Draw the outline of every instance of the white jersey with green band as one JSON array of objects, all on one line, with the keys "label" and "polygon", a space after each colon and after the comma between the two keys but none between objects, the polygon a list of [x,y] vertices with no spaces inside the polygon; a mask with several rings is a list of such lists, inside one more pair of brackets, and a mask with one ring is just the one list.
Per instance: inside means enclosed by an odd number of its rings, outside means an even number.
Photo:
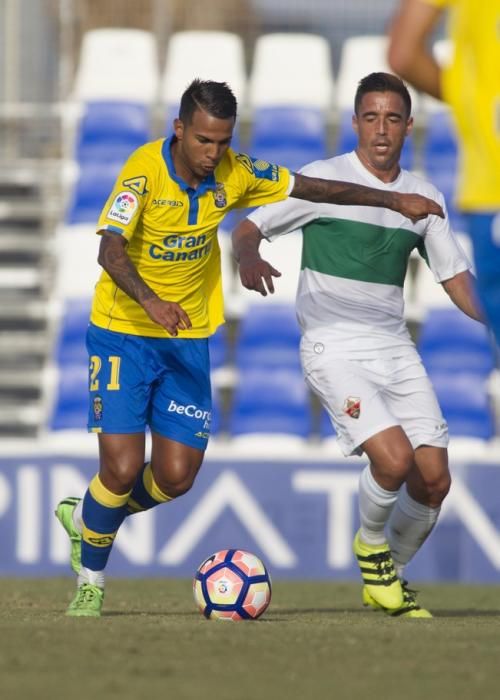
[{"label": "white jersey with green band", "polygon": [[[405,348],[414,347],[404,320],[403,287],[411,251],[416,248],[428,263],[438,283],[470,268],[470,263],[451,230],[448,218],[431,216],[414,224],[401,214],[385,208],[320,204],[290,198],[280,203],[263,206],[248,215],[268,240],[301,228],[303,235],[302,263],[297,294],[297,315],[305,340],[327,343],[337,356],[367,358],[398,355]],[[327,179],[342,180],[391,191],[419,193],[437,201],[445,208],[443,196],[433,185],[403,169],[392,183],[384,183],[372,174],[363,165],[354,151],[334,158],[309,164],[301,170],[302,174]]]}]

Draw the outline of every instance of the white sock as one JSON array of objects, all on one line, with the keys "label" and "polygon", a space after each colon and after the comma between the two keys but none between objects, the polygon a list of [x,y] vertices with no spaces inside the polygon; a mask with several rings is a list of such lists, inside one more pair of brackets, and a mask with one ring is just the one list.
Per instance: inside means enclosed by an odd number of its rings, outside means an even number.
[{"label": "white sock", "polygon": [[82,534],[83,526],[82,514],[83,508],[83,497],[77,504],[73,510],[72,517],[75,528]]},{"label": "white sock", "polygon": [[105,584],[105,574],[104,570],[98,571],[94,571],[82,566],[78,575],[77,584],[78,587],[84,583],[88,583],[99,587],[103,589]]},{"label": "white sock", "polygon": [[440,507],[434,508],[418,503],[409,495],[405,483],[401,488],[395,505],[388,523],[387,534],[388,541],[397,573],[402,579],[404,567],[413,557],[420,548],[429,535],[436,523],[440,512]]},{"label": "white sock", "polygon": [[387,491],[380,486],[372,475],[370,465],[368,465],[361,474],[359,484],[359,507],[361,527],[360,530],[360,537],[363,542],[374,545],[385,544],[386,538],[384,531],[385,526],[398,495],[398,491]]}]

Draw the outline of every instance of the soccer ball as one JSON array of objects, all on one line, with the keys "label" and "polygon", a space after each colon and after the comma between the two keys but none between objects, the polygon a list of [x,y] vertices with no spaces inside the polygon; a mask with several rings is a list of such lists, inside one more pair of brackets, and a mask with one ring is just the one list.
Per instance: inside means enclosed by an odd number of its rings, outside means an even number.
[{"label": "soccer ball", "polygon": [[271,581],[265,566],[257,556],[242,550],[228,549],[217,552],[205,560],[199,567],[193,581],[193,591],[196,604],[207,619],[218,619],[241,620],[256,619],[262,615],[269,605],[271,597]]}]

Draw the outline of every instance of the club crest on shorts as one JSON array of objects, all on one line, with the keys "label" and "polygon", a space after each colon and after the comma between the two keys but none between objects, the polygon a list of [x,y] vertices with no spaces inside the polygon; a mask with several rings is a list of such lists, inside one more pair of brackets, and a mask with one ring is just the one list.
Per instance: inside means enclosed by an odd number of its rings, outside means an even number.
[{"label": "club crest on shorts", "polygon": [[213,193],[215,206],[218,208],[223,208],[227,206],[227,197],[223,182],[221,183],[217,182],[215,191]]},{"label": "club crest on shorts", "polygon": [[94,420],[99,421],[102,419],[103,411],[103,406],[102,397],[98,395],[93,398],[93,408]]},{"label": "club crest on shorts", "polygon": [[355,419],[359,419],[361,408],[361,402],[360,397],[349,396],[345,400],[343,407],[344,413]]}]

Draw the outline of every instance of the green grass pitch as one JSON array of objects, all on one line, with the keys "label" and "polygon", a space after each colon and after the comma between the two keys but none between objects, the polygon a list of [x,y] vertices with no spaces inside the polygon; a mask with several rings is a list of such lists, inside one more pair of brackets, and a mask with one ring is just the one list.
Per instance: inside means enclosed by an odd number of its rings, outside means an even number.
[{"label": "green grass pitch", "polygon": [[64,610],[72,594],[74,583],[71,579],[20,580],[0,578],[0,697],[4,700],[133,700],[330,700],[488,700],[500,697],[500,586],[421,585],[420,602],[436,614],[433,620],[392,619],[376,612],[364,610],[360,603],[360,586],[354,583],[304,582],[276,582],[270,607],[259,621],[237,623],[205,620],[195,609],[189,580],[109,580],[102,619],[73,619],[64,617]]}]

